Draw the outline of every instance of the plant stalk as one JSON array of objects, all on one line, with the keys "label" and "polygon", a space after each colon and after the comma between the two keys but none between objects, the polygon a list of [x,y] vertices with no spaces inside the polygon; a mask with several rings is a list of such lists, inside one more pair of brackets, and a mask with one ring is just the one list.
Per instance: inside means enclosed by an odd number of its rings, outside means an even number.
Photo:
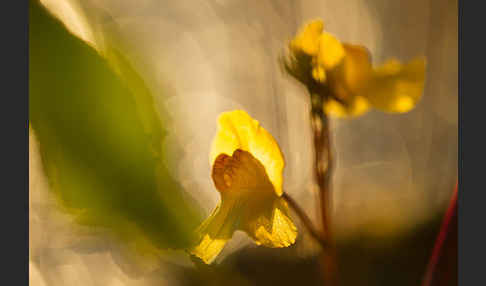
[{"label": "plant stalk", "polygon": [[457,221],[457,214],[458,184],[456,183],[455,189],[452,197],[450,201],[449,206],[444,216],[440,229],[439,233],[434,244],[433,250],[428,263],[425,274],[422,281],[422,286],[429,286],[433,285],[434,279],[437,279],[437,270],[440,259],[444,252],[444,245],[447,239],[454,234],[451,229],[453,224],[453,220],[456,219]]},{"label": "plant stalk", "polygon": [[330,246],[327,250],[322,252],[321,261],[323,272],[325,285],[334,286],[338,285],[338,273],[336,253],[332,234],[330,212],[331,200],[330,185],[333,162],[331,144],[330,122],[328,117],[323,110],[324,97],[315,93],[311,93],[311,126],[313,134],[313,141],[315,154],[314,161],[314,173],[319,190],[319,195],[323,233],[324,238]]}]

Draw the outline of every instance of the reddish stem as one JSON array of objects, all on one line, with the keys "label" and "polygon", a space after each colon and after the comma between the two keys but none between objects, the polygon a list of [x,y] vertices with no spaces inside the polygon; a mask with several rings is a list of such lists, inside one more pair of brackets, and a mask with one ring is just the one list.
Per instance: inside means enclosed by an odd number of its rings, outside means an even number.
[{"label": "reddish stem", "polygon": [[451,223],[454,217],[457,213],[457,202],[458,184],[456,183],[455,189],[448,208],[446,212],[441,226],[440,231],[435,242],[431,257],[428,263],[426,271],[424,278],[422,282],[422,286],[430,286],[433,280],[437,267],[440,258],[443,251],[443,247],[449,232]]}]

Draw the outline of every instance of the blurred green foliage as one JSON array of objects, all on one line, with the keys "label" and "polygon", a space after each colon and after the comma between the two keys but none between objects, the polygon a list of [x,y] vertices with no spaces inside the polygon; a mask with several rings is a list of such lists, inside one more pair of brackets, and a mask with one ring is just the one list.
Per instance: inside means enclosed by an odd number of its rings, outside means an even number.
[{"label": "blurred green foliage", "polygon": [[110,48],[103,58],[91,47],[71,34],[36,1],[30,1],[29,9],[30,23],[29,40],[30,50],[29,85],[30,123],[39,141],[44,170],[48,177],[50,188],[56,195],[64,209],[71,213],[80,224],[107,227],[123,238],[138,246],[147,245],[156,249],[186,247],[192,240],[193,230],[200,220],[195,209],[188,202],[181,187],[169,174],[170,165],[162,151],[162,143],[168,126],[163,126],[154,104],[153,97],[141,78],[119,51]]}]

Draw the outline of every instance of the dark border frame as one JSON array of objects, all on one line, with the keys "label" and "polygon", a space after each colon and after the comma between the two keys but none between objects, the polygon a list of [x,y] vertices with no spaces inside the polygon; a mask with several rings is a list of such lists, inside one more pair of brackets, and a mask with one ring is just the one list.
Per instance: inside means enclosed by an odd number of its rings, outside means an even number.
[{"label": "dark border frame", "polygon": [[28,1],[9,1],[4,3],[0,23],[2,39],[2,101],[0,114],[1,130],[1,162],[3,166],[1,179],[2,207],[0,207],[0,220],[2,232],[1,239],[1,251],[4,264],[2,274],[2,284],[9,285],[29,285],[29,242],[28,238],[29,228],[29,207],[28,134],[29,127],[28,112]]}]

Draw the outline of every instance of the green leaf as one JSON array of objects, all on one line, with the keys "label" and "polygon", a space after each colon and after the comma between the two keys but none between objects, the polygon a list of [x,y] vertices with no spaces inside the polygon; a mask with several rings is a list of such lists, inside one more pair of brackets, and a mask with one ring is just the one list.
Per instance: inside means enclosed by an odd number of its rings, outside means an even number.
[{"label": "green leaf", "polygon": [[92,226],[102,226],[110,229],[126,241],[143,246],[146,242],[157,249],[186,247],[191,243],[193,230],[200,220],[194,207],[189,204],[183,189],[169,174],[170,166],[162,149],[162,144],[167,128],[162,123],[149,90],[142,79],[120,52],[112,48],[106,52],[106,58],[102,57],[91,47],[68,32],[62,24],[51,16],[38,2],[30,1],[30,25],[29,38],[30,50],[29,85],[30,123],[39,141],[44,170],[48,177],[50,186],[63,207],[74,216],[79,223]]}]

